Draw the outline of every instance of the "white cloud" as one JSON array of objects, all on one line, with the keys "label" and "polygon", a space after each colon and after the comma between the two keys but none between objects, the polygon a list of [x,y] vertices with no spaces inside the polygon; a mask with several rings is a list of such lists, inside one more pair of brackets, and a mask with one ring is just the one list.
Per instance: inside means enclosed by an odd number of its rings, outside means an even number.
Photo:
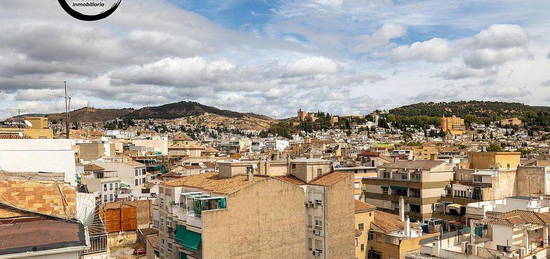
[{"label": "white cloud", "polygon": [[448,60],[450,56],[451,52],[450,44],[447,40],[438,38],[433,38],[429,40],[421,42],[416,42],[408,46],[401,46],[394,48],[392,52],[392,56],[397,60],[423,60],[429,62],[443,62]]},{"label": "white cloud", "polygon": [[500,65],[510,61],[519,59],[527,56],[528,52],[527,50],[528,36],[520,26],[507,24],[495,24],[480,32],[474,37],[465,41],[465,48],[463,56],[465,64],[476,69]]},{"label": "white cloud", "polygon": [[520,26],[512,24],[495,24],[480,32],[475,36],[470,44],[475,48],[480,49],[501,49],[525,46],[528,41],[528,35]]},{"label": "white cloud", "polygon": [[338,64],[332,60],[324,57],[315,56],[313,57],[308,57],[297,60],[287,66],[287,75],[294,76],[312,75],[319,74],[333,74],[338,72]]},{"label": "white cloud", "polygon": [[380,29],[369,35],[363,35],[359,37],[359,44],[352,49],[357,52],[362,52],[370,50],[374,48],[381,47],[389,43],[393,39],[398,38],[406,34],[407,29],[403,26],[398,24],[384,24]]},{"label": "white cloud", "polygon": [[529,90],[523,87],[489,87],[491,88],[486,88],[484,92],[484,96],[490,97],[503,98],[511,98],[524,97],[530,95],[531,93]]},{"label": "white cloud", "polygon": [[463,67],[452,67],[443,72],[438,75],[442,77],[442,78],[452,80],[458,79],[473,78],[481,78],[493,75],[497,72],[495,68],[475,69],[471,68],[462,66]]}]

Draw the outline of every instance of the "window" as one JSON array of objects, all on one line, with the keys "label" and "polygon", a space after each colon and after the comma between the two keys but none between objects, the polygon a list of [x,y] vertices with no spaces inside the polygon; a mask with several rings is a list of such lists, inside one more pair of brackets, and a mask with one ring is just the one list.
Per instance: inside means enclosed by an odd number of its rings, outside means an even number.
[{"label": "window", "polygon": [[420,206],[418,205],[410,204],[409,207],[410,207],[410,211],[413,212],[420,213]]},{"label": "window", "polygon": [[139,172],[139,170],[135,169],[135,176],[138,176]]},{"label": "window", "polygon": [[139,185],[138,180],[139,179],[135,179],[135,185]]},{"label": "window", "polygon": [[361,249],[362,253],[363,252],[365,248],[365,246],[366,245],[362,244],[360,245]]},{"label": "window", "polygon": [[364,225],[365,224],[361,223],[358,225],[358,229],[360,230],[364,230]]},{"label": "window", "polygon": [[119,189],[118,188],[118,183],[115,183],[115,190]]},{"label": "window", "polygon": [[111,182],[109,185],[109,189],[112,190],[113,190],[113,185]]},{"label": "window", "polygon": [[110,201],[111,201],[115,200],[113,198],[113,194],[110,194]]},{"label": "window", "polygon": [[315,240],[315,249],[320,250],[322,250],[323,249],[322,242],[321,240]]},{"label": "window", "polygon": [[105,191],[107,191],[107,184],[103,184],[104,190]]},{"label": "window", "polygon": [[322,220],[318,219],[315,219],[315,226],[317,227],[321,227],[322,225]]},{"label": "window", "polygon": [[401,177],[402,180],[408,180],[408,175],[406,174],[402,174]]},{"label": "window", "polygon": [[373,240],[374,238],[374,233],[370,231],[368,233],[368,240]]},{"label": "window", "polygon": [[311,250],[312,250],[313,247],[311,246],[313,246],[313,242],[311,238],[308,238],[308,249]]},{"label": "window", "polygon": [[421,193],[420,189],[411,189],[413,188],[409,189],[409,196],[412,197],[420,198],[421,197]]},{"label": "window", "polygon": [[308,215],[308,226],[311,227],[312,227],[312,224],[313,220],[311,215]]},{"label": "window", "polygon": [[320,168],[318,169],[317,170],[317,175],[319,178],[322,174],[322,169]]},{"label": "window", "polygon": [[389,188],[386,186],[382,186],[381,189],[382,189],[382,193],[384,194],[388,194],[388,192]]},{"label": "window", "polygon": [[291,168],[292,166],[292,169],[296,169],[296,164],[292,164]]},{"label": "window", "polygon": [[107,195],[104,195],[104,202],[107,202]]},{"label": "window", "polygon": [[390,173],[388,172],[383,172],[383,178],[386,179],[390,179]]},{"label": "window", "polygon": [[478,182],[481,183],[482,181],[482,176],[478,175],[474,175],[474,182]]}]

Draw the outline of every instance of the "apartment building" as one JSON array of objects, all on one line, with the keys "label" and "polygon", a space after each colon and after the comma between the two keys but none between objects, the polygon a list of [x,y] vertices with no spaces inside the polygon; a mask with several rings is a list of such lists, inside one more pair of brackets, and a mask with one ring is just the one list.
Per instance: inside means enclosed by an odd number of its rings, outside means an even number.
[{"label": "apartment building", "polygon": [[441,127],[442,131],[448,134],[455,135],[461,135],[466,133],[465,122],[464,124],[464,119],[457,117],[453,116],[451,117],[442,117],[441,120]]},{"label": "apartment building", "polygon": [[473,169],[487,169],[510,170],[516,170],[520,164],[520,160],[521,152],[469,152],[468,155],[468,168]]},{"label": "apartment building", "polygon": [[104,168],[94,164],[85,164],[84,167],[84,172],[81,176],[81,183],[86,186],[88,192],[92,193],[98,197],[100,201],[105,202],[112,202],[117,200],[118,196],[118,192],[121,182],[116,171],[106,171]]},{"label": "apartment building", "polygon": [[446,189],[446,193],[435,206],[436,213],[458,216],[457,220],[464,220],[465,208],[465,204],[476,202],[502,199],[508,197],[519,195],[524,195],[529,192],[529,187],[535,193],[539,192],[541,186],[544,187],[544,181],[536,184],[530,185],[533,180],[544,180],[544,174],[540,174],[542,171],[535,168],[521,168],[521,174],[518,168],[520,160],[520,153],[516,152],[470,152],[468,156],[467,168],[456,169],[454,179]]},{"label": "apartment building", "polygon": [[419,252],[413,254],[407,255],[407,259],[440,258],[516,258],[520,259],[527,258],[546,258],[548,253],[549,246],[548,244],[549,236],[550,214],[531,211],[513,210],[513,211],[502,213],[478,220],[471,220],[469,231],[462,231],[447,233],[438,238],[434,238],[423,243]]},{"label": "apartment building", "polygon": [[374,205],[379,208],[395,212],[399,209],[398,201],[400,197],[404,197],[405,205],[405,211],[410,217],[418,220],[431,218],[433,211],[433,204],[441,198],[445,193],[445,188],[453,179],[454,174],[452,165],[443,161],[429,160],[414,160],[412,161],[399,161],[383,165],[378,168],[378,174],[377,178],[369,179],[364,182],[365,186],[364,192],[365,202]]},{"label": "apartment building", "polygon": [[375,206],[365,203],[361,201],[355,200],[355,258],[358,259],[360,258],[363,259],[367,258],[367,254],[369,242],[369,231],[371,227],[371,223],[373,222],[376,208]]},{"label": "apartment building", "polygon": [[228,161],[219,163],[219,173],[209,173],[189,176],[164,183],[159,190],[159,197],[156,208],[153,212],[154,224],[159,228],[160,236],[159,249],[161,258],[175,258],[179,256],[190,258],[232,258],[236,257],[261,258],[354,258],[354,221],[353,177],[350,173],[332,172],[331,161],[316,159],[297,159],[282,161]]},{"label": "apartment building", "polygon": [[305,241],[304,191],[297,186],[271,177],[247,175],[237,175],[231,176],[214,173],[198,174],[167,182],[161,185],[153,214],[153,223],[159,230],[159,253],[161,259],[174,258],[305,258]]},{"label": "apartment building", "polygon": [[0,135],[7,136],[14,136],[33,139],[53,139],[53,131],[49,128],[48,121],[47,117],[25,117],[24,119],[25,123],[25,127],[8,128],[2,127],[0,129]]},{"label": "apartment building", "polygon": [[378,174],[377,173],[376,167],[354,166],[356,167],[335,167],[333,170],[336,172],[344,172],[348,173],[353,174],[354,184],[353,188],[354,190],[354,196],[356,200],[360,200],[362,193],[362,185],[363,179],[374,178],[376,178]]},{"label": "apartment building", "polygon": [[97,161],[93,163],[103,168],[107,171],[115,172],[120,180],[120,182],[125,184],[131,187],[141,187],[147,181],[146,174],[146,166],[143,164],[132,160],[126,159],[121,160],[102,162]]}]

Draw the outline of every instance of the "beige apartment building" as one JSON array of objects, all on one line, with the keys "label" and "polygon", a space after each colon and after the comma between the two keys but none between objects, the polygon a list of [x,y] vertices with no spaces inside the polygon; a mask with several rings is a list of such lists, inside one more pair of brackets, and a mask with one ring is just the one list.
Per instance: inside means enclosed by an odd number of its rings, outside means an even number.
[{"label": "beige apartment building", "polygon": [[[354,218],[353,179],[351,174],[347,173],[332,172],[330,161],[320,160],[297,159],[284,161],[232,161],[219,163],[220,172],[188,176],[161,184],[159,195],[153,213],[153,223],[159,230],[159,258],[354,258]],[[265,171],[265,167],[273,170]]]},{"label": "beige apartment building", "polygon": [[454,116],[450,117],[442,117],[441,120],[441,127],[442,131],[448,134],[455,135],[461,135],[466,133],[465,122],[464,124],[464,119]]},{"label": "beige apartment building", "polygon": [[380,209],[391,211],[396,213],[399,209],[399,197],[404,197],[405,204],[405,211],[410,217],[418,220],[431,218],[433,211],[433,204],[441,198],[445,193],[445,188],[453,179],[454,174],[452,165],[443,161],[429,160],[414,160],[412,161],[399,161],[383,165],[378,168],[378,177],[374,179],[368,179],[365,183],[365,191],[364,189],[365,202],[374,205]]}]

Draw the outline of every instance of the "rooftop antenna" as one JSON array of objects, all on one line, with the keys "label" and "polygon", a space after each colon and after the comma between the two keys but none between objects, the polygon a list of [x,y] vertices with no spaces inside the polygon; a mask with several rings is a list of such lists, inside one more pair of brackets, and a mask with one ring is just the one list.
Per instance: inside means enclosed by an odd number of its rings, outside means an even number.
[{"label": "rooftop antenna", "polygon": [[66,138],[69,139],[70,137],[69,132],[70,134],[69,124],[70,126],[69,117],[69,106],[70,100],[68,96],[67,83],[67,81],[64,81],[65,104],[66,114]]}]

